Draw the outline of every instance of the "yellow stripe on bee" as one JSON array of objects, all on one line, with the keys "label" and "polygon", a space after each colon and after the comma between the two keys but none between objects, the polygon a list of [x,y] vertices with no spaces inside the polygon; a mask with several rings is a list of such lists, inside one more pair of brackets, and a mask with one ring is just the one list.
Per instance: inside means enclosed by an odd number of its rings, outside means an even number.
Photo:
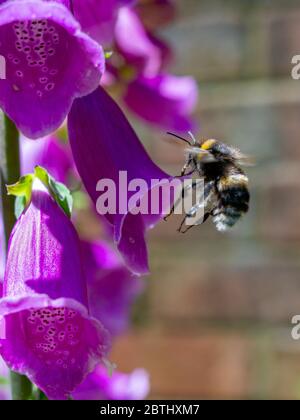
[{"label": "yellow stripe on bee", "polygon": [[232,175],[221,177],[221,178],[219,182],[219,187],[221,190],[226,189],[231,186],[236,186],[247,187],[248,183],[248,178],[243,174],[234,174],[236,175]]},{"label": "yellow stripe on bee", "polygon": [[216,140],[212,139],[211,139],[204,141],[201,145],[201,149],[205,150],[209,150],[212,146],[212,145],[216,143]]}]

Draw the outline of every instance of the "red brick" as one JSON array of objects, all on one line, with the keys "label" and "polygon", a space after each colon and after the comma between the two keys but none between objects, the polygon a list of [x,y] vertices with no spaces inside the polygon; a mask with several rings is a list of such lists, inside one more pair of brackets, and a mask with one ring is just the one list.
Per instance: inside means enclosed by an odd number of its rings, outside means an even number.
[{"label": "red brick", "polygon": [[295,241],[300,239],[300,228],[298,230],[300,209],[300,191],[299,168],[299,163],[292,164],[288,162],[284,162],[280,165],[275,166],[273,171],[270,171],[265,174],[264,182],[267,182],[266,186],[262,184],[262,188],[258,197],[259,203],[259,215],[258,222],[260,236],[275,240],[293,240]]},{"label": "red brick", "polygon": [[[300,395],[300,342],[291,340],[290,330],[282,330],[280,335],[279,333],[274,337],[272,342],[273,346],[269,356],[270,357],[273,369],[269,369],[269,395],[273,395],[273,398],[292,399],[299,399]],[[300,310],[298,312],[300,315]]]},{"label": "red brick", "polygon": [[288,11],[285,13],[281,13],[274,17],[271,23],[271,31],[270,38],[271,42],[270,51],[270,56],[272,75],[281,75],[285,76],[290,75],[292,67],[291,60],[294,55],[300,54],[300,45],[299,41],[300,37],[300,11],[298,7],[298,10],[293,10],[293,12]]},{"label": "red brick", "polygon": [[255,344],[248,339],[238,335],[206,334],[172,334],[153,330],[143,334],[136,333],[125,337],[117,341],[111,359],[117,363],[119,370],[130,371],[137,367],[144,367],[149,371],[152,383],[150,398],[241,398],[251,393],[251,372],[252,366],[251,353]]},{"label": "red brick", "polygon": [[[239,256],[243,259],[243,251],[237,247],[223,257],[221,253],[222,246],[218,247],[206,244],[211,252],[211,257],[201,253],[202,248],[198,249],[199,253],[198,257],[194,254],[181,253],[179,248],[169,246],[169,254],[156,250],[161,253],[159,258],[152,255],[152,278],[150,284],[150,303],[151,311],[157,322],[164,322],[168,325],[175,325],[178,321],[182,325],[193,325],[197,322],[205,322],[209,321],[222,322],[281,322],[287,325],[292,315],[300,309],[300,286],[299,281],[300,265],[287,259],[285,255],[280,255],[280,248],[276,257],[276,247],[273,248],[274,257],[268,248],[262,247],[256,251],[245,247],[244,252],[248,252],[248,264],[238,266]],[[258,260],[255,266],[255,259]]]}]

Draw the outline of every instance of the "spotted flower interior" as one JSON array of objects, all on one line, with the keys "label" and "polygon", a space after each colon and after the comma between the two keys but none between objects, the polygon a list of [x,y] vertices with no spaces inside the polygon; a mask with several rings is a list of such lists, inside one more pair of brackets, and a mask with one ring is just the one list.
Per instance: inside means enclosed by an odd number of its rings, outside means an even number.
[{"label": "spotted flower interior", "polygon": [[55,56],[63,54],[69,54],[68,46],[66,41],[62,35],[63,30],[57,25],[45,19],[42,20],[19,22],[14,23],[12,27],[11,40],[9,44],[15,47],[7,56],[13,71],[8,70],[9,74],[13,75],[12,80],[15,91],[22,90],[34,91],[38,97],[42,97],[53,90],[58,82],[63,83],[64,68],[63,61],[58,61]]}]

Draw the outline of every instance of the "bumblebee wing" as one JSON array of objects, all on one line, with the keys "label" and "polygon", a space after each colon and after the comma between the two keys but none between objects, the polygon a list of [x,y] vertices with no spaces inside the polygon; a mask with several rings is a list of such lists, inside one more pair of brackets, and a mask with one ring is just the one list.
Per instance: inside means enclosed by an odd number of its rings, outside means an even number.
[{"label": "bumblebee wing", "polygon": [[240,153],[240,154],[235,160],[238,165],[248,167],[252,167],[256,165],[255,160],[252,156],[244,155]]},{"label": "bumblebee wing", "polygon": [[238,149],[233,149],[232,147],[232,155],[235,162],[237,164],[241,166],[245,166],[249,167],[251,166],[255,166],[255,159],[251,156],[244,154]]}]

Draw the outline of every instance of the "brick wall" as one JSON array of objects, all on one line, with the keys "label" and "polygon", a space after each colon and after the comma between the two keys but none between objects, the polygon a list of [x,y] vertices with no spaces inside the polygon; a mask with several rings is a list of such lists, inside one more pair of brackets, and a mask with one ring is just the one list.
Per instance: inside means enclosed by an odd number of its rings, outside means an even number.
[{"label": "brick wall", "polygon": [[[150,235],[152,275],[148,280],[148,291],[136,309],[136,327],[116,343],[113,358],[125,371],[140,365],[148,368],[152,377],[152,398],[300,398],[300,342],[292,341],[290,321],[293,315],[300,313],[300,175],[300,82],[293,81],[290,76],[292,55],[300,54],[300,1],[248,1],[178,0],[181,19],[163,34],[176,47],[178,59],[174,70],[180,74],[192,73],[199,81],[201,98],[197,115],[201,125],[201,135],[222,139],[257,157],[257,167],[249,169],[252,198],[250,214],[230,233],[225,235],[218,234],[210,223],[195,229],[189,234],[180,236],[175,230],[180,220],[176,218],[158,226]],[[160,132],[143,133],[148,140],[147,146],[154,159],[163,167],[172,173],[177,173],[182,163],[182,148],[163,141]]]}]

